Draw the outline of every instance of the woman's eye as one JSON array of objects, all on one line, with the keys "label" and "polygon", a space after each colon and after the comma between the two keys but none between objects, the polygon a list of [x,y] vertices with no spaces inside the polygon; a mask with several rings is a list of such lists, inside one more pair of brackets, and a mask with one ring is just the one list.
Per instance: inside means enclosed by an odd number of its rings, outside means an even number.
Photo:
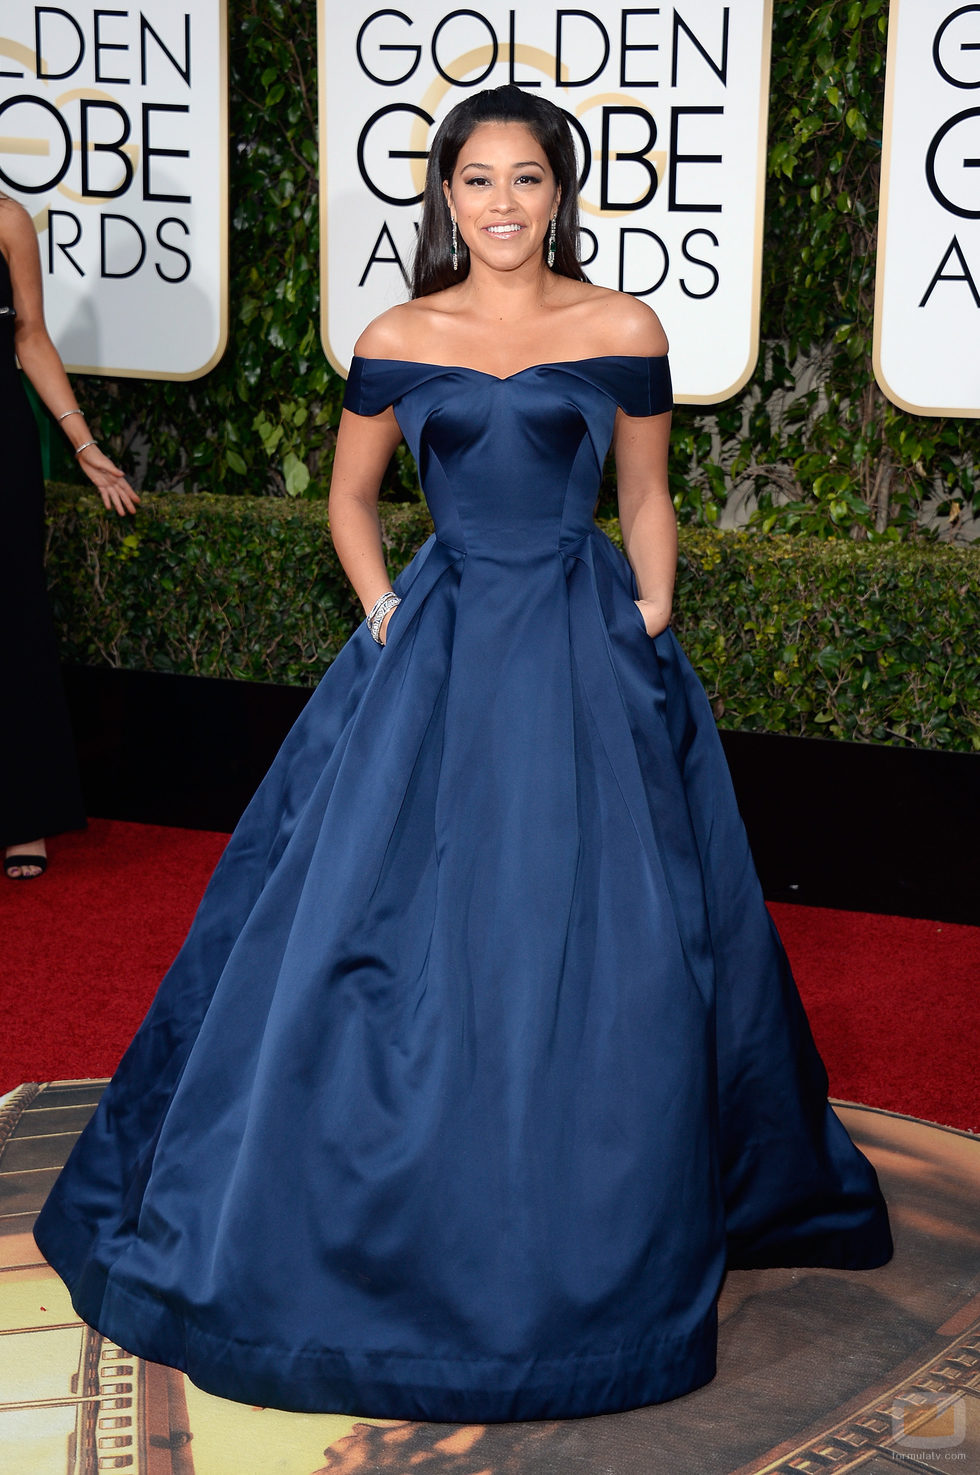
[{"label": "woman's eye", "polygon": [[[468,186],[480,188],[492,187],[493,182],[488,176],[472,176],[465,179],[464,183]],[[515,178],[515,183],[534,186],[542,184],[542,177],[530,174],[523,174]]]}]

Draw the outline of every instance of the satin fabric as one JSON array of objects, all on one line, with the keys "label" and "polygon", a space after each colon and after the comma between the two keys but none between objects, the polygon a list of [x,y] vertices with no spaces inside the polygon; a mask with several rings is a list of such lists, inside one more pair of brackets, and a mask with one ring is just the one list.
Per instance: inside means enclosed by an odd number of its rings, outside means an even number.
[{"label": "satin fabric", "polygon": [[508,378],[424,363],[354,360],[345,404],[358,415],[393,407],[420,468],[436,531],[396,583],[402,598],[380,649],[362,624],[324,676],[228,845],[182,951],[37,1222],[38,1245],[67,1281],[80,1315],[130,1351],[185,1369],[206,1390],[250,1403],[401,1418],[475,1422],[594,1414],[674,1397],[712,1377],[717,1296],[726,1264],[872,1266],[890,1256],[888,1222],[874,1174],[826,1104],[826,1078],[759,888],[706,697],[671,633],[647,637],[627,562],[593,523],[594,502],[617,411],[643,416],[670,408],[666,360],[613,357],[538,366]]}]

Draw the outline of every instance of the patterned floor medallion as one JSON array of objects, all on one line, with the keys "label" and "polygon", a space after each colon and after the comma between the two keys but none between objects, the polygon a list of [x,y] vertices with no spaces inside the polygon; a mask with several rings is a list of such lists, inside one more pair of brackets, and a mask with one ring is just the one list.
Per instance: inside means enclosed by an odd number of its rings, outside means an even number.
[{"label": "patterned floor medallion", "polygon": [[393,1423],[338,1416],[289,1414],[225,1402],[200,1392],[183,1375],[133,1357],[78,1322],[62,1285],[39,1257],[30,1232],[35,1213],[101,1091],[102,1081],[24,1085],[0,1103],[0,1467],[6,1475],[98,1475],[105,1470],[140,1475],[416,1475],[811,1475],[831,1471],[876,1475],[980,1473],[980,1138],[860,1107],[838,1107],[846,1127],[877,1167],[890,1207],[898,1252],[889,1267],[857,1274],[819,1270],[746,1271],[729,1274],[722,1297],[718,1376],[711,1385],[675,1402],[614,1416],[552,1423],[474,1426]]}]

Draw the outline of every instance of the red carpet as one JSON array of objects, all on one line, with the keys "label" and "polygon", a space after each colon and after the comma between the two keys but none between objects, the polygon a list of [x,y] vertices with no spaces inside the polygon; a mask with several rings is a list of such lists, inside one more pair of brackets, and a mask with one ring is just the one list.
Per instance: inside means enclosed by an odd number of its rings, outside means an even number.
[{"label": "red carpet", "polygon": [[818,1045],[827,1065],[832,1096],[980,1133],[980,1030],[976,1021],[980,978],[980,927],[779,904],[769,906],[789,955]]},{"label": "red carpet", "polygon": [[[94,819],[86,833],[61,836],[51,844],[52,867],[39,882],[0,882],[0,1093],[23,1081],[99,1077],[112,1071],[181,942],[226,837],[215,834]],[[974,1011],[980,968],[980,928],[778,904],[771,907],[792,962],[829,1075],[833,1096],[980,1132],[980,1057]]]},{"label": "red carpet", "polygon": [[227,839],[224,835],[95,819],[85,832],[66,834],[49,842],[50,866],[37,881],[0,881],[0,1092],[24,1081],[99,1077],[110,1074],[142,1018],[160,980],[180,946],[209,877]]}]

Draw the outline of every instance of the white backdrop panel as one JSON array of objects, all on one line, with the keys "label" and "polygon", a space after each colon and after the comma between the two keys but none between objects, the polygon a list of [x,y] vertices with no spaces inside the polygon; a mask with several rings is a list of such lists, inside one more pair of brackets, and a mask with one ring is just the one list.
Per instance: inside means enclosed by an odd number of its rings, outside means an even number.
[{"label": "white backdrop panel", "polygon": [[24,204],[34,218],[40,245],[48,326],[67,367],[77,372],[175,379],[195,378],[211,369],[223,353],[227,331],[227,32],[225,0],[148,0],[108,8],[82,0],[59,6],[4,0],[0,9],[0,188]]},{"label": "white backdrop panel", "polygon": [[891,0],[875,314],[875,374],[884,393],[903,409],[930,415],[980,416],[980,22],[980,4],[955,5],[939,0]]}]

